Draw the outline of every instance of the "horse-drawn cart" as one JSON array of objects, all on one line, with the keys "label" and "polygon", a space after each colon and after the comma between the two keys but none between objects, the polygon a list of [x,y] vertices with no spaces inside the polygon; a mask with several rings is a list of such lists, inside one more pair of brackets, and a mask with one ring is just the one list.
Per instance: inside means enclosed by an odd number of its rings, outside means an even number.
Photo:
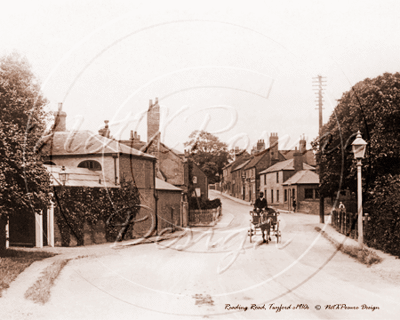
[{"label": "horse-drawn cart", "polygon": [[278,221],[279,212],[271,208],[266,208],[268,209],[256,210],[250,211],[251,218],[250,223],[250,227],[248,233],[250,238],[250,242],[252,242],[252,237],[257,234],[257,228],[261,231],[262,238],[264,242],[268,243],[272,236],[276,238],[278,244],[281,238],[281,233],[279,229],[279,219]]}]

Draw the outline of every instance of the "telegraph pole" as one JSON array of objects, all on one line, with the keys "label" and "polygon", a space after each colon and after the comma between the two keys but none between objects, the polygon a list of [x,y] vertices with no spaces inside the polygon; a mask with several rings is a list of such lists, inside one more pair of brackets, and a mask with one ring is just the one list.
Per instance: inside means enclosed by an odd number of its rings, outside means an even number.
[{"label": "telegraph pole", "polygon": [[[313,89],[317,95],[317,99],[316,102],[318,107],[319,113],[319,138],[321,139],[323,134],[322,130],[323,126],[323,119],[322,115],[323,105],[323,92],[324,88],[322,87],[326,86],[326,77],[324,77],[320,75],[316,76],[318,77],[313,77]],[[320,223],[324,223],[324,198],[321,192],[320,193]],[[321,161],[322,153],[321,155],[322,150],[320,148],[319,153],[319,171],[320,189],[321,191],[321,187],[323,172],[323,167]]]}]

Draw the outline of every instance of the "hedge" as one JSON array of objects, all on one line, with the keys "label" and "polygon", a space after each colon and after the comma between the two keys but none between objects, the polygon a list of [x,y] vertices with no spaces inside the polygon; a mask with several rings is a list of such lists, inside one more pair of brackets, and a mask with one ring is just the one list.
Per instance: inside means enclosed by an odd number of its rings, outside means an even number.
[{"label": "hedge", "polygon": [[386,252],[393,255],[400,257],[400,201],[399,197],[400,191],[400,175],[394,175],[388,174],[379,178],[375,181],[374,186],[368,197],[369,200],[365,203],[364,212],[368,212],[370,218],[364,232],[365,243],[369,246]]}]

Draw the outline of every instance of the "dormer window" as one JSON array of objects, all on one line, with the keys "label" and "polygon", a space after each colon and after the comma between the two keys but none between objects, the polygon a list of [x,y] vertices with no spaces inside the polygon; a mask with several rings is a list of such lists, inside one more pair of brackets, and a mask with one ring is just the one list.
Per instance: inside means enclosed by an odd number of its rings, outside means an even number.
[{"label": "dormer window", "polygon": [[87,160],[82,162],[77,166],[80,168],[86,168],[91,170],[98,171],[102,170],[101,164],[99,162],[92,160]]},{"label": "dormer window", "polygon": [[193,176],[193,184],[197,184],[197,176]]}]

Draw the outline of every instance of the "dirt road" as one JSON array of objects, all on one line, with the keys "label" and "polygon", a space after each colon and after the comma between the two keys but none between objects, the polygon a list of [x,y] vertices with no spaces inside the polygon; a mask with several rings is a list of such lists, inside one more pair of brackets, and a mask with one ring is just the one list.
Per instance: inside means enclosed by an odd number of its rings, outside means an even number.
[{"label": "dirt road", "polygon": [[400,284],[383,279],[371,269],[338,251],[314,229],[319,217],[310,215],[281,213],[282,243],[277,244],[275,238],[268,244],[261,244],[259,235],[254,238],[255,243],[250,243],[247,234],[250,207],[223,197],[223,217],[216,227],[192,229],[179,239],[118,249],[95,258],[85,258],[71,261],[62,272],[53,289],[50,301],[45,306],[35,305],[28,301],[15,301],[16,305],[7,307],[8,312],[14,312],[15,318],[44,319],[167,319],[229,318],[289,319],[398,319],[399,310]]}]

